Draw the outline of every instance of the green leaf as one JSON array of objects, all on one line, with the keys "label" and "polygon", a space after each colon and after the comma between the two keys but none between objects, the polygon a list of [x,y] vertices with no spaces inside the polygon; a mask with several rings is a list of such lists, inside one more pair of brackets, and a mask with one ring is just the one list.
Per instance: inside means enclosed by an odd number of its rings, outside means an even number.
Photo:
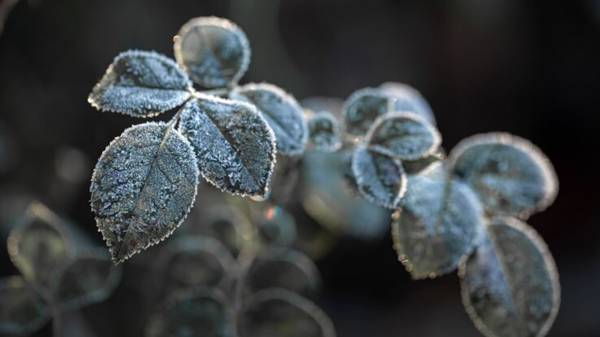
[{"label": "green leaf", "polygon": [[367,138],[370,147],[376,150],[402,160],[417,160],[430,155],[437,151],[441,142],[441,138],[437,130],[422,118],[415,114],[407,112],[392,112],[378,118],[369,130]]},{"label": "green leaf", "polygon": [[479,330],[487,337],[515,337],[519,336],[544,337],[551,327],[558,311],[560,299],[560,288],[556,266],[546,245],[536,232],[526,224],[514,218],[499,218],[492,219],[488,224],[482,242],[474,252],[460,267],[460,274],[463,301],[469,315]]},{"label": "green leaf", "polygon": [[266,289],[257,293],[246,302],[238,325],[239,337],[278,337],[282,336],[291,337],[335,337],[336,335],[332,322],[323,311],[310,301],[289,291],[281,289]]},{"label": "green leaf", "polygon": [[206,95],[200,95],[198,99],[188,102],[182,110],[179,129],[182,134],[188,138],[194,149],[198,162],[198,166],[203,177],[214,186],[229,193],[245,196],[264,197],[267,192],[275,161],[276,150],[275,137],[265,121],[254,107],[245,103],[228,100]]},{"label": "green leaf", "polygon": [[480,229],[483,225],[482,221],[483,211],[481,206],[475,195],[467,185],[455,180],[448,180],[447,173],[442,175],[437,174],[410,176],[408,180],[408,189],[403,201],[402,208],[393,215],[392,228],[395,249],[400,260],[415,279],[438,276],[456,269],[462,257],[470,253],[474,248],[479,237]]},{"label": "green leaf", "polygon": [[114,263],[120,263],[140,251],[159,242],[170,235],[184,220],[192,205],[195,198],[199,175],[195,156],[189,142],[168,124],[151,122],[133,126],[126,130],[105,149],[96,166],[91,180],[91,207],[96,216],[96,223],[108,246]]},{"label": "green leaf", "polygon": [[278,152],[282,154],[291,156],[301,154],[304,150],[308,135],[307,125],[304,119],[304,113],[302,108],[294,98],[279,87],[265,83],[256,84],[251,83],[237,88],[230,93],[231,98],[248,102],[256,106],[275,134]]},{"label": "green leaf", "polygon": [[237,273],[237,263],[226,247],[220,242],[214,238],[195,235],[190,235],[173,240],[163,249],[157,263],[158,269],[157,274],[161,279],[161,286],[163,294],[173,294],[189,290],[198,287],[227,287]]},{"label": "green leaf", "polygon": [[110,296],[119,283],[121,278],[121,268],[117,266],[112,265],[110,258],[106,252],[95,249],[80,253],[60,270],[56,272],[53,294],[53,300],[62,311],[76,310],[91,304],[102,302]]},{"label": "green leaf", "polygon": [[192,336],[215,337],[235,337],[235,330],[233,324],[233,315],[230,310],[226,305],[227,299],[218,289],[199,288],[186,293],[179,294],[168,300],[161,311],[151,316],[147,322],[145,337],[185,337]]},{"label": "green leaf", "polygon": [[405,84],[394,82],[386,82],[379,87],[380,90],[394,99],[393,107],[393,111],[412,112],[420,116],[432,125],[436,125],[435,117],[430,106],[422,95],[417,90],[410,86]]},{"label": "green leaf", "polygon": [[355,149],[352,160],[352,172],[359,190],[366,199],[380,206],[391,209],[395,209],[399,207],[403,196],[406,191],[406,175],[400,161],[383,154],[374,151],[362,146],[360,146]]},{"label": "green leaf", "polygon": [[90,104],[100,110],[121,113],[135,117],[151,117],[172,109],[184,103],[190,96],[189,90],[192,85],[186,74],[182,72],[174,61],[158,53],[145,51],[130,50],[119,54],[113,61],[100,81],[96,84],[88,98]]},{"label": "green leaf", "polygon": [[245,286],[252,292],[256,292],[262,289],[273,288],[277,288],[286,289],[305,296],[314,296],[320,286],[321,280],[319,272],[315,264],[305,255],[298,251],[282,248],[274,248],[265,251],[253,260],[253,262],[248,271],[245,280]]},{"label": "green leaf", "polygon": [[53,213],[40,203],[35,202],[30,205],[25,213],[20,219],[8,238],[8,250],[11,260],[26,280],[47,300],[51,295],[52,283],[57,271],[73,256],[73,250],[72,243],[61,220]]},{"label": "green leaf", "polygon": [[350,134],[356,136],[362,136],[368,131],[372,123],[379,117],[393,110],[393,100],[381,90],[373,88],[364,88],[358,90],[351,94],[344,104],[342,110],[345,126],[345,130]]},{"label": "green leaf", "polygon": [[0,279],[0,335],[24,335],[33,333],[43,327],[49,320],[48,308],[46,306],[33,290],[29,288],[26,281],[21,276],[13,276]]},{"label": "green leaf", "polygon": [[537,147],[526,140],[519,137],[504,133],[487,133],[473,136],[462,141],[451,151],[449,158],[453,173],[472,187],[479,197],[489,213],[497,215],[512,215],[524,218],[537,211],[542,210],[553,203],[558,191],[558,183],[554,169],[548,159]]},{"label": "green leaf", "polygon": [[179,65],[188,72],[193,81],[206,88],[222,88],[235,83],[241,78],[246,71],[250,62],[250,47],[246,35],[238,26],[226,19],[214,17],[200,17],[189,20],[181,29],[174,39],[174,54]]},{"label": "green leaf", "polygon": [[311,116],[308,121],[309,137],[310,141],[315,149],[319,151],[328,152],[337,151],[342,145],[341,132],[339,124],[336,118],[329,112],[321,111],[323,112],[316,113]]}]

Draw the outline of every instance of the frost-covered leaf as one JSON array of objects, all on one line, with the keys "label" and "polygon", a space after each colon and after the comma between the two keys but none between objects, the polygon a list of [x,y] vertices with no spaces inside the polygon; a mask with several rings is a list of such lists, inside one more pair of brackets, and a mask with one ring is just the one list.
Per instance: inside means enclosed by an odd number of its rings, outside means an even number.
[{"label": "frost-covered leaf", "polygon": [[407,111],[415,113],[423,118],[433,125],[437,124],[436,123],[434,115],[430,106],[421,94],[417,90],[410,86],[405,84],[394,82],[388,82],[383,84],[379,87],[383,92],[393,98],[394,98],[393,109],[395,111]]},{"label": "frost-covered leaf", "polygon": [[199,171],[205,179],[218,188],[229,193],[259,197],[264,197],[267,191],[275,160],[276,147],[275,142],[275,137],[265,121],[253,106],[245,103],[228,100],[201,94],[199,98],[188,102],[182,110],[179,129],[183,135],[187,137],[193,146],[198,162]]},{"label": "frost-covered leaf", "polygon": [[356,91],[347,99],[342,110],[345,124],[345,131],[352,135],[359,136],[364,135],[369,129],[372,123],[379,117],[392,110],[393,106],[393,100],[381,90],[373,88],[364,88]]},{"label": "frost-covered leaf", "polygon": [[418,174],[424,170],[435,164],[440,162],[445,159],[445,153],[439,151],[420,159],[414,160],[403,160],[402,164],[407,174],[411,175]]},{"label": "frost-covered leaf", "polygon": [[406,175],[400,161],[383,154],[374,151],[362,146],[360,146],[355,149],[352,160],[352,172],[359,190],[365,198],[383,207],[391,209],[395,209],[399,207],[401,200],[406,190]]},{"label": "frost-covered leaf", "polygon": [[231,96],[234,99],[246,101],[255,105],[275,133],[278,152],[285,155],[298,155],[303,152],[308,135],[307,126],[303,114],[303,109],[293,97],[280,88],[270,84],[264,83],[256,84],[252,83],[237,88],[232,91]]},{"label": "frost-covered leaf", "polygon": [[265,251],[264,253],[255,258],[247,273],[245,280],[246,287],[252,292],[256,292],[262,289],[273,288],[279,288],[286,289],[305,296],[311,296],[315,294],[320,285],[320,274],[315,264],[307,256],[300,252],[288,249],[279,248]]},{"label": "frost-covered leaf", "polygon": [[415,279],[433,277],[450,272],[457,267],[462,257],[470,253],[475,246],[479,237],[482,224],[483,210],[476,196],[467,185],[455,180],[449,180],[446,175],[419,175],[409,177],[407,192],[403,200],[402,208],[393,215],[392,230],[394,246],[400,260]]},{"label": "frost-covered leaf", "polygon": [[237,82],[246,71],[250,62],[250,47],[246,35],[238,26],[226,19],[214,17],[200,17],[189,20],[181,29],[174,39],[174,54],[179,65],[188,72],[193,81],[206,88],[221,88]]},{"label": "frost-covered leaf", "polygon": [[338,150],[342,144],[340,127],[336,118],[329,112],[322,111],[314,114],[309,118],[308,123],[309,137],[310,141],[317,151],[332,152]]},{"label": "frost-covered leaf", "polygon": [[49,319],[49,314],[46,306],[33,290],[29,288],[26,281],[21,276],[13,276],[0,279],[0,335],[24,335],[32,333],[41,328]]},{"label": "frost-covered leaf", "polygon": [[454,148],[449,157],[453,172],[456,176],[462,179],[475,190],[485,207],[490,213],[500,215],[513,215],[525,218],[532,213],[543,209],[550,205],[554,200],[558,191],[558,183],[554,169],[548,159],[537,147],[526,140],[519,137],[504,133],[489,133],[470,137],[462,141]]},{"label": "frost-covered leaf", "polygon": [[488,337],[544,337],[552,325],[558,311],[560,299],[560,288],[556,266],[544,242],[533,229],[516,218],[493,218],[487,226],[481,243],[471,256],[461,265],[460,272],[463,301],[469,315],[481,332]]},{"label": "frost-covered leaf", "polygon": [[210,288],[227,285],[231,277],[235,276],[237,269],[236,261],[226,247],[219,241],[211,237],[193,236],[188,235],[172,241],[161,251],[162,255],[158,261],[158,274],[162,282],[162,291],[166,294],[171,294],[192,289],[196,287],[206,287]]},{"label": "frost-covered leaf", "polygon": [[167,301],[162,311],[155,314],[150,317],[147,323],[145,337],[185,337],[192,336],[215,337],[236,337],[232,315],[226,304],[227,300],[224,294],[217,289],[199,288],[186,293],[178,294]]},{"label": "frost-covered leaf", "polygon": [[174,61],[160,54],[153,52],[132,50],[121,53],[114,60],[100,81],[96,84],[88,98],[88,102],[97,109],[125,114],[135,117],[152,117],[183,104],[190,96],[189,89],[192,85],[186,74],[180,70]]},{"label": "frost-covered leaf", "polygon": [[266,289],[257,293],[246,302],[238,323],[239,337],[335,337],[336,335],[333,324],[327,315],[312,302],[292,292],[282,289]]},{"label": "frost-covered leaf", "polygon": [[388,231],[389,219],[389,211],[368,201],[354,189],[349,184],[346,174],[352,174],[351,167],[352,151],[342,150],[334,153],[310,152],[305,153],[302,169],[302,204],[305,211],[315,220],[336,234],[341,232],[362,239],[366,239],[379,237]]},{"label": "frost-covered leaf", "polygon": [[103,301],[109,297],[117,286],[121,278],[121,268],[112,264],[109,255],[104,251],[99,251],[95,249],[79,254],[67,264],[60,271],[56,271],[53,293],[53,300],[62,311],[76,310],[85,306]]},{"label": "frost-covered leaf", "polygon": [[96,223],[108,246],[114,263],[120,263],[140,251],[159,242],[168,236],[183,222],[191,207],[195,198],[199,175],[196,161],[191,144],[169,124],[149,122],[128,128],[123,134],[112,141],[102,154],[93,173],[90,189],[91,193],[91,207],[96,216]]},{"label": "frost-covered leaf", "polygon": [[35,202],[29,206],[26,212],[20,219],[8,238],[8,249],[11,260],[26,280],[32,284],[46,299],[50,296],[50,289],[57,270],[73,256],[73,247],[63,223],[56,215],[40,203]]},{"label": "frost-covered leaf", "polygon": [[437,130],[426,121],[414,113],[404,112],[392,112],[378,118],[369,130],[367,137],[368,143],[372,148],[395,157],[402,160],[415,160],[423,158],[432,154],[437,150],[441,142],[441,138]]},{"label": "frost-covered leaf", "polygon": [[262,243],[268,246],[288,246],[292,244],[296,238],[297,228],[294,218],[290,213],[280,206],[275,206],[268,203],[253,203],[249,205],[253,211],[253,223],[256,227],[258,236]]}]

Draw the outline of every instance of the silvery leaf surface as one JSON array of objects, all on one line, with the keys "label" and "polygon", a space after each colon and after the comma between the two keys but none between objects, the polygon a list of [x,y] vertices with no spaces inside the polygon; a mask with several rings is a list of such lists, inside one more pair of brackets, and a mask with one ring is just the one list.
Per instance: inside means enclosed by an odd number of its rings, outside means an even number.
[{"label": "silvery leaf surface", "polygon": [[101,80],[96,84],[88,98],[90,104],[100,110],[120,113],[136,117],[151,117],[172,109],[184,103],[191,95],[189,91],[192,85],[186,74],[180,69],[174,61],[158,53],[147,51],[130,50],[119,54],[108,68]]},{"label": "silvery leaf surface", "polygon": [[275,161],[276,152],[275,137],[266,122],[254,107],[248,104],[206,95],[199,95],[197,99],[191,100],[183,107],[180,119],[179,130],[191,143],[198,161],[199,170],[203,177],[213,185],[222,190],[233,194],[264,197],[267,192]]},{"label": "silvery leaf surface", "polygon": [[235,83],[241,78],[246,71],[250,62],[250,47],[246,35],[238,26],[226,19],[215,17],[200,17],[189,20],[181,29],[174,39],[174,52],[177,62],[189,75],[193,81],[206,88],[222,88]]},{"label": "silvery leaf surface", "polygon": [[412,112],[420,116],[433,125],[436,125],[435,117],[430,106],[423,96],[414,88],[406,84],[394,82],[385,82],[378,88],[394,99],[393,108],[394,111],[407,111]]},{"label": "silvery leaf surface", "polygon": [[354,136],[361,136],[365,135],[375,120],[379,117],[384,115],[392,110],[393,106],[393,100],[381,90],[374,88],[364,88],[358,90],[351,94],[345,102],[342,109],[342,113],[344,120],[345,131]]},{"label": "silvery leaf surface", "polygon": [[332,152],[337,150],[342,147],[341,129],[339,123],[333,114],[324,111],[313,114],[308,120],[309,139],[315,150],[326,152]]},{"label": "silvery leaf surface", "polygon": [[304,117],[304,113],[302,108],[292,96],[280,88],[271,84],[263,83],[256,84],[251,83],[243,86],[238,87],[231,92],[230,97],[234,99],[248,102],[254,105],[265,119],[275,134],[278,152],[284,155],[300,155],[304,150],[308,135],[308,129]]},{"label": "silvery leaf surface", "polygon": [[93,174],[90,187],[91,195],[90,205],[96,217],[97,227],[104,237],[114,262],[119,263],[144,249],[159,242],[168,236],[183,222],[191,207],[195,198],[199,175],[195,156],[190,143],[169,124],[150,122],[133,126],[125,130],[122,135],[114,139],[101,155]]},{"label": "silvery leaf surface", "polygon": [[481,244],[461,265],[459,273],[461,284],[463,302],[469,315],[479,330],[487,337],[541,337],[546,335],[556,317],[560,302],[560,287],[556,266],[546,245],[536,232],[526,224],[512,217],[498,217],[489,220]]}]

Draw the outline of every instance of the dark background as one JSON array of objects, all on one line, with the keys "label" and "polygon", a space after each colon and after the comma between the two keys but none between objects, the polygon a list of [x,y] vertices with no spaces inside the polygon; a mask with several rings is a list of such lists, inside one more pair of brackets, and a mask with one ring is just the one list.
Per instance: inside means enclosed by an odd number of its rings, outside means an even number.
[{"label": "dark background", "polygon": [[[298,98],[317,95],[345,98],[354,90],[388,81],[406,82],[418,88],[432,104],[447,150],[468,135],[490,131],[506,131],[527,138],[542,148],[554,164],[560,180],[560,193],[554,206],[528,220],[545,239],[556,260],[561,277],[563,305],[549,336],[600,336],[600,238],[598,145],[600,92],[600,0],[577,1],[469,0],[410,1],[374,0],[279,0],[145,1],[21,0],[9,15],[0,38],[0,221],[7,222],[30,196],[42,200],[59,213],[69,217],[100,240],[88,204],[88,180],[97,157],[112,138],[137,121],[124,116],[98,112],[86,103],[87,94],[116,54],[127,49],[152,49],[172,56],[172,37],[183,23],[195,16],[216,15],[233,19],[247,32],[253,51],[251,67],[243,81],[268,81],[287,89]],[[480,336],[462,308],[457,276],[451,275],[428,281],[412,281],[396,258],[389,236],[371,243],[342,240],[332,253],[318,262],[325,283],[319,303],[334,321],[340,337],[439,336]],[[102,309],[102,303],[82,311],[101,336],[129,336],[127,313],[118,307],[135,309],[137,298],[121,288],[108,303],[113,309]],[[15,274],[4,249],[0,249],[0,276]]]}]

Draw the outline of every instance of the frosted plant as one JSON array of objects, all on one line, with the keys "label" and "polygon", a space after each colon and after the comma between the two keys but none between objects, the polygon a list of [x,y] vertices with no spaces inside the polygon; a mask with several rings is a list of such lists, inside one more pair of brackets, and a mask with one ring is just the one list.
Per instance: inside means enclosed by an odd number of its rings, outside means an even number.
[{"label": "frosted plant", "polygon": [[[91,207],[96,216],[97,225],[107,244],[115,263],[120,263],[140,251],[165,239],[181,224],[193,205],[200,175],[209,183],[228,193],[262,199],[268,196],[270,182],[277,153],[289,156],[302,154],[307,141],[308,132],[302,109],[293,97],[280,88],[266,83],[239,86],[238,82],[249,66],[250,50],[246,36],[240,28],[227,20],[214,17],[202,17],[189,20],[174,38],[174,51],[177,62],[155,52],[143,51],[128,51],[118,55],[89,95],[88,102],[99,110],[121,113],[138,118],[152,117],[177,109],[172,119],[167,123],[146,122],[127,129],[106,148],[96,166],[91,183]],[[193,82],[201,89],[194,88]]]},{"label": "frosted plant", "polygon": [[95,303],[104,301],[116,287],[122,274],[120,268],[113,266],[107,252],[91,245],[70,225],[39,203],[32,203],[11,232],[8,241],[8,250],[11,260],[21,274],[0,279],[0,335],[23,335],[30,334],[41,328],[52,318],[56,336],[61,333],[61,317],[63,312],[76,310]]}]

